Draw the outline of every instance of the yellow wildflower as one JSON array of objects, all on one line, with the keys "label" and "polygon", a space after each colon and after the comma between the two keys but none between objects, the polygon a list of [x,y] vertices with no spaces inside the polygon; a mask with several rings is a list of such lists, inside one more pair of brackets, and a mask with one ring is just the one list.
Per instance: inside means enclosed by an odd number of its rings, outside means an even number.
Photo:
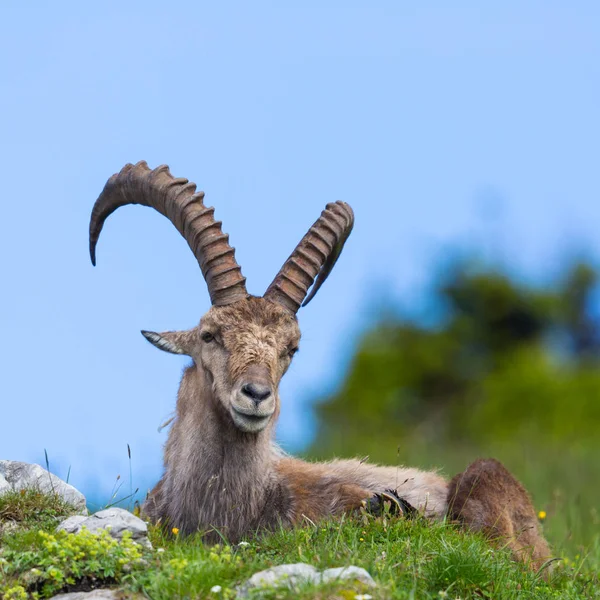
[{"label": "yellow wildflower", "polygon": [[538,518],[543,521],[544,520],[546,519],[547,515],[547,514],[544,510],[538,512]]},{"label": "yellow wildflower", "polygon": [[175,527],[172,528],[172,533],[177,536],[179,533],[179,528]]}]

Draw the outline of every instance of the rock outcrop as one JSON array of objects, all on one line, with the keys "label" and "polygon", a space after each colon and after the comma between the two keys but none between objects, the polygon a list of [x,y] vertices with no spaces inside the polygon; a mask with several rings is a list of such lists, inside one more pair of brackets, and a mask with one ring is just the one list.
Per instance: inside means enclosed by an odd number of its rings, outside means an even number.
[{"label": "rock outcrop", "polygon": [[85,496],[75,488],[36,464],[6,460],[0,460],[0,495],[11,490],[35,489],[45,494],[56,494],[64,501],[72,506],[83,515],[88,515]]},{"label": "rock outcrop", "polygon": [[69,533],[78,533],[84,527],[93,534],[105,529],[109,531],[111,536],[120,540],[126,531],[131,532],[132,540],[150,549],[153,548],[148,538],[148,532],[146,523],[141,519],[124,509],[113,507],[98,512],[88,517],[78,516],[73,516],[68,518],[59,524],[56,530],[63,530]]}]

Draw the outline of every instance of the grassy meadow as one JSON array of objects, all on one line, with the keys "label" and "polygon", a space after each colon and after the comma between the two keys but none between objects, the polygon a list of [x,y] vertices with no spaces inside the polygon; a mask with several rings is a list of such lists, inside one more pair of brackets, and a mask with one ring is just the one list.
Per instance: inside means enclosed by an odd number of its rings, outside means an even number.
[{"label": "grassy meadow", "polygon": [[250,597],[268,599],[388,599],[493,598],[498,600],[522,598],[560,599],[600,598],[600,582],[596,567],[600,562],[600,546],[596,545],[587,555],[556,562],[536,574],[510,559],[507,550],[492,548],[488,542],[477,535],[467,534],[448,524],[427,522],[419,518],[408,520],[387,515],[376,517],[364,513],[316,524],[306,523],[304,527],[252,537],[238,545],[205,545],[199,537],[180,538],[177,532],[150,527],[150,536],[154,549],[148,552],[127,539],[119,543],[107,536],[54,533],[57,521],[69,513],[69,508],[53,499],[29,491],[25,494],[9,494],[0,500],[0,596],[5,600],[21,600],[50,597],[60,591],[87,590],[97,587],[119,587],[126,597],[150,598],[157,600],[193,598],[234,598],[240,585],[255,572],[278,564],[306,562],[320,569],[351,564],[366,568],[378,583],[375,589],[356,581],[338,582],[320,586],[305,585],[292,589],[256,589]]}]

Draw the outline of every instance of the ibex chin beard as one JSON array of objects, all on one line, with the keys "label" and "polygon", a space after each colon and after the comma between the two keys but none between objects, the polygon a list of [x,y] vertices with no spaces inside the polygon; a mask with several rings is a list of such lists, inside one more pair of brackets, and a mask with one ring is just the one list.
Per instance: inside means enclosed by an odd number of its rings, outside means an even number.
[{"label": "ibex chin beard", "polygon": [[246,433],[258,433],[266,428],[270,421],[274,411],[264,416],[255,413],[247,414],[240,411],[232,407],[231,414],[235,426],[240,430]]}]

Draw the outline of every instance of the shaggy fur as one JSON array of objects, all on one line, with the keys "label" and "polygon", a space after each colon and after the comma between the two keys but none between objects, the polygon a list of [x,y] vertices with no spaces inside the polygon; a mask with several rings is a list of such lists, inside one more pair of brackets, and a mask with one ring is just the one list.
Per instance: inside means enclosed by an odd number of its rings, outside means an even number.
[{"label": "shaggy fur", "polygon": [[551,551],[541,532],[537,517],[529,496],[525,489],[507,470],[501,463],[494,459],[480,459],[471,464],[466,471],[455,476],[449,484],[448,499],[448,517],[466,525],[469,529],[482,532],[491,539],[510,548],[514,556],[537,569],[551,556]]}]

